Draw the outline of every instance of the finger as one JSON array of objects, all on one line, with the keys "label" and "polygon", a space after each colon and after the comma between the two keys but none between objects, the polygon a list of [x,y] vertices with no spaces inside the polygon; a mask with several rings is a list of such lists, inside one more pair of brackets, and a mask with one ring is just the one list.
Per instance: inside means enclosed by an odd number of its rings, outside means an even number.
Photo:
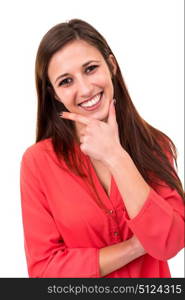
[{"label": "finger", "polygon": [[114,127],[117,126],[116,116],[115,105],[115,101],[117,100],[113,99],[110,104],[109,108],[108,121],[107,120],[108,124],[109,124]]},{"label": "finger", "polygon": [[86,117],[79,114],[72,113],[68,112],[62,112],[61,114],[60,112],[60,117],[62,117],[62,118],[71,120],[82,123],[83,124],[87,125],[89,124],[91,119]]}]

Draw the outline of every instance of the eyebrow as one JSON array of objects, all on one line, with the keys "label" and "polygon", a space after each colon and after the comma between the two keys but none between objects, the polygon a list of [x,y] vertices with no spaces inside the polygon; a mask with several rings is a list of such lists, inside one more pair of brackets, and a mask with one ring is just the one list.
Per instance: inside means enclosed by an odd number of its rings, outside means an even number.
[{"label": "eyebrow", "polygon": [[[86,67],[88,65],[93,62],[99,63],[101,61],[97,60],[91,60],[87,62],[82,65],[82,67]],[[61,75],[56,78],[55,83],[61,78],[66,76],[71,75],[69,73],[65,73]]]}]

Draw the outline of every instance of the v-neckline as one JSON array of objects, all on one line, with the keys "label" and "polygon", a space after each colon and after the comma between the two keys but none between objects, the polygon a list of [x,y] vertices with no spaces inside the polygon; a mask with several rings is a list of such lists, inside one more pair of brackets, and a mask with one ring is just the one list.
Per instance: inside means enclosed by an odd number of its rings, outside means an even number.
[{"label": "v-neckline", "polygon": [[99,186],[105,198],[109,200],[112,198],[113,186],[114,183],[113,182],[114,180],[112,174],[111,175],[110,186],[109,193],[109,195],[106,191],[103,186],[103,185],[100,180],[91,160],[89,156],[87,156],[90,167],[96,179],[97,183]]}]

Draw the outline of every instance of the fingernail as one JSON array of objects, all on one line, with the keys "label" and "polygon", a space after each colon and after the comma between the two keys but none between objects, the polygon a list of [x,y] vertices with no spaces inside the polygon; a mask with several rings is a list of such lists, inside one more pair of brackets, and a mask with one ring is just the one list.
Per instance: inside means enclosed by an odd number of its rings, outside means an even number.
[{"label": "fingernail", "polygon": [[115,106],[116,104],[116,99],[113,99],[113,102]]},{"label": "fingernail", "polygon": [[63,117],[63,112],[60,112],[59,115],[61,117]]}]

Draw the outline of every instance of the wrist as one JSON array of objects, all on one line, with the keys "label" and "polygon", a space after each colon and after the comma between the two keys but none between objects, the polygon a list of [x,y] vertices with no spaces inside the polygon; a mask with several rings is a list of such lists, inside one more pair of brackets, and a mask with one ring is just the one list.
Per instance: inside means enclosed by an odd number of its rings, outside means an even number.
[{"label": "wrist", "polygon": [[124,258],[127,257],[128,261],[129,262],[134,260],[142,255],[140,250],[132,240],[132,238],[131,238],[127,240],[122,242],[121,245],[122,243],[122,259],[126,259]]},{"label": "wrist", "polygon": [[120,160],[125,159],[127,159],[128,153],[123,149],[121,145],[116,145],[118,146],[115,146],[111,154],[106,158],[105,159],[104,163],[106,164],[106,165],[110,170],[115,168],[120,165]]},{"label": "wrist", "polygon": [[128,240],[130,241],[133,252],[136,256],[137,257],[141,256],[145,254],[146,254],[146,252],[139,240],[135,237],[137,236],[134,236]]}]

